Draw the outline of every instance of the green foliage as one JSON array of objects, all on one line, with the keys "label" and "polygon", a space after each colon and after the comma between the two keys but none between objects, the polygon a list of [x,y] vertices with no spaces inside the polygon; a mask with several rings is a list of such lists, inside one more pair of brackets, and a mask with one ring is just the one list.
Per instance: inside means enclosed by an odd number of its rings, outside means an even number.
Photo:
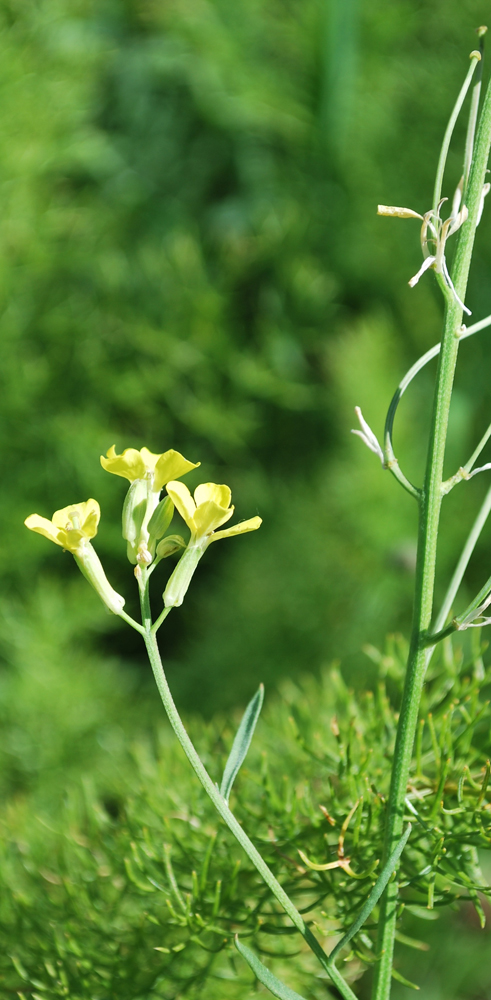
[{"label": "green foliage", "polygon": [[[449,94],[456,93],[481,9],[473,0],[436,2],[430,12],[413,0],[403,6],[312,0],[303,3],[194,1],[161,3],[48,0],[36,5],[5,0],[0,12],[2,42],[0,164],[2,174],[0,444],[9,485],[0,498],[1,566],[20,587],[28,586],[34,569],[61,564],[22,530],[22,518],[34,509],[45,515],[71,501],[95,495],[103,507],[100,553],[113,564],[112,581],[122,591],[123,557],[118,530],[119,500],[96,462],[110,444],[177,448],[205,462],[206,478],[221,482],[225,463],[244,516],[257,509],[266,520],[261,540],[248,541],[248,555],[214,554],[214,568],[203,565],[172,649],[182,694],[190,704],[205,650],[209,671],[201,707],[247,698],[249,692],[228,681],[231,661],[239,677],[253,661],[254,685],[357,649],[362,641],[381,641],[388,628],[407,627],[414,521],[403,501],[394,502],[394,487],[348,437],[355,402],[379,432],[383,405],[406,366],[439,336],[439,314],[429,281],[411,292],[405,284],[418,265],[418,242],[374,215],[380,197],[426,209]],[[450,458],[460,465],[480,417],[475,401],[488,383],[482,345],[469,345],[455,409]],[[476,314],[491,310],[486,289],[487,249],[482,249],[469,299]],[[424,410],[416,386],[404,414],[416,437],[423,433]],[[466,524],[452,513],[442,569],[451,562]],[[224,601],[232,596],[225,636],[217,643]],[[482,485],[470,484],[469,509],[477,507]]]},{"label": "green foliage", "polygon": [[[61,595],[47,593],[39,602],[37,632],[44,621],[45,646],[35,650],[18,638],[8,700],[18,725],[4,726],[4,756],[15,761],[9,782],[15,793],[2,809],[0,920],[4,945],[0,961],[1,989],[31,996],[143,1000],[149,998],[210,997],[245,1000],[252,980],[232,946],[235,931],[290,988],[314,1000],[326,996],[326,984],[257,874],[223,828],[162,718],[160,705],[141,691],[137,716],[128,708],[129,680],[119,666],[67,652],[86,615],[76,593],[61,638],[48,631],[55,601],[59,611]],[[320,681],[285,682],[279,699],[269,700],[231,795],[233,808],[289,894],[329,947],[353,921],[372,887],[381,855],[385,804],[396,719],[392,704],[398,697],[405,653],[403,641],[391,638],[384,653],[366,649],[376,668],[375,688],[355,696],[336,669],[327,670]],[[423,716],[424,725],[414,761],[407,815],[414,827],[403,858],[399,941],[418,949],[421,918],[441,914],[443,907],[468,899],[482,915],[483,885],[477,853],[491,844],[490,789],[485,787],[491,716],[481,693],[491,682],[478,640],[471,651],[454,650],[446,641],[443,657],[433,660]],[[190,719],[189,729],[214,780],[219,780],[237,728],[218,718],[208,725]],[[358,978],[372,962],[377,911],[352,941],[344,970],[349,979]],[[25,619],[13,608],[3,641],[23,636]],[[310,869],[298,852],[317,864],[349,859],[348,866],[318,872]],[[396,972],[414,981],[412,965],[399,956]],[[31,665],[42,664],[37,683]]]},{"label": "green foliage", "polygon": [[[248,700],[257,683],[300,674],[347,653],[342,672],[364,687],[368,662],[355,653],[363,640],[378,644],[388,628],[407,629],[414,553],[414,517],[408,497],[394,499],[395,486],[348,432],[356,402],[379,433],[386,403],[405,368],[439,337],[439,314],[429,281],[411,292],[405,284],[419,263],[417,241],[373,214],[380,198],[426,210],[449,94],[456,93],[482,8],[475,0],[395,4],[307,0],[250,2],[45,0],[37,4],[5,0],[0,9],[1,310],[0,436],[4,473],[0,512],[2,586],[0,638],[4,660],[0,682],[2,823],[1,992],[90,999],[196,996],[245,1000],[253,984],[229,943],[236,927],[291,988],[320,1000],[327,988],[304,951],[287,960],[281,955],[297,950],[273,904],[223,832],[160,721],[160,708],[142,676],[127,667],[141,652],[70,575],[72,562],[24,532],[22,518],[95,494],[104,509],[98,544],[112,581],[131,603],[115,486],[96,464],[110,444],[179,448],[204,463],[205,478],[230,481],[243,515],[262,514],[261,536],[204,559],[186,607],[169,626],[167,655],[172,683],[180,702],[204,710]],[[360,796],[344,839],[356,875],[378,861],[402,657],[396,647],[376,661],[387,674],[388,700],[369,666],[368,694],[357,704],[339,673],[284,688],[282,699],[260,721],[251,754],[237,782],[237,811],[298,903],[309,911],[328,938],[350,923],[372,885],[339,869],[315,873],[302,864],[297,849],[320,864],[335,859],[342,826]],[[414,777],[412,845],[405,854],[400,942],[417,944],[419,920],[463,899],[458,928],[466,955],[444,949],[443,919],[428,926],[432,949],[426,974],[430,999],[490,991],[489,976],[477,961],[470,906],[485,907],[476,852],[489,844],[489,790],[484,791],[490,722],[481,691],[490,679],[477,654],[446,651],[435,660]],[[455,396],[448,453],[449,475],[466,457],[479,433],[489,379],[484,336],[462,346],[464,366]],[[425,414],[423,373],[403,403],[398,443],[417,482]],[[467,484],[468,523],[449,498],[440,570],[451,566],[485,484]],[[235,731],[218,721],[208,726],[191,722],[218,781]],[[479,249],[468,298],[476,318],[489,312],[489,249]],[[371,925],[354,940],[346,970],[354,978],[374,959]],[[478,554],[470,573],[471,592],[487,577],[486,558]],[[194,885],[215,832],[205,887]],[[62,593],[49,582],[54,559],[67,584]],[[11,589],[32,594],[24,614],[11,599]],[[415,980],[413,962],[400,959],[399,974]],[[451,151],[450,170],[457,182],[461,166]],[[325,804],[336,826],[322,818],[318,805]]]}]

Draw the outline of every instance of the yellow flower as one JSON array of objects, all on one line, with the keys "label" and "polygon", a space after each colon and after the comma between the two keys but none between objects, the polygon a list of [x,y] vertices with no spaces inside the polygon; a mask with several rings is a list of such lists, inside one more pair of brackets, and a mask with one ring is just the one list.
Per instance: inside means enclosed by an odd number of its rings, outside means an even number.
[{"label": "yellow flower", "polygon": [[107,451],[107,457],[101,456],[100,460],[103,468],[107,471],[127,479],[131,482],[141,479],[152,479],[152,490],[159,493],[165,484],[172,480],[179,478],[192,469],[198,467],[200,463],[192,463],[187,460],[178,452],[172,449],[162,454],[153,454],[145,447],[139,450],[132,448],[125,449],[121,455],[116,454],[114,445]]},{"label": "yellow flower", "polygon": [[219,539],[256,530],[263,522],[258,516],[221,531],[215,530],[228,521],[233,514],[234,508],[231,504],[231,492],[228,486],[211,483],[202,484],[195,489],[194,500],[185,484],[176,481],[167,483],[167,491],[175,506],[190,530],[191,536],[188,546],[168,581],[163,597],[165,607],[181,606],[183,600],[200,559],[210,543]]},{"label": "yellow flower", "polygon": [[90,498],[88,501],[70,505],[62,509],[55,511],[51,521],[37,514],[33,514],[26,518],[24,523],[29,529],[41,534],[60,546],[74,554],[81,550],[84,540],[93,538],[97,532],[97,528],[100,518],[100,508],[98,502]]},{"label": "yellow flower", "polygon": [[70,505],[54,513],[51,521],[37,514],[30,515],[24,522],[28,528],[42,535],[72,553],[80,570],[99,595],[110,611],[118,615],[122,612],[125,602],[124,598],[115,591],[108,581],[99,558],[90,541],[96,534],[100,516],[100,508],[97,501],[90,499],[88,501]]},{"label": "yellow flower", "polygon": [[261,518],[255,517],[219,532],[215,530],[228,521],[234,512],[234,507],[230,506],[231,498],[231,491],[228,486],[209,483],[199,485],[194,492],[194,499],[186,486],[179,482],[168,482],[167,487],[167,492],[181,516],[191,531],[192,539],[197,540],[209,536],[208,543],[222,538],[244,533],[257,529],[262,522]]}]

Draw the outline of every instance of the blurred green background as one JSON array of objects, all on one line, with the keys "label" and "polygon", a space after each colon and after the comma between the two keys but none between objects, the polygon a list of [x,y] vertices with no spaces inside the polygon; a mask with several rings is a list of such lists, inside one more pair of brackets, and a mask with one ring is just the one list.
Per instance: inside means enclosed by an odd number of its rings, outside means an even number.
[{"label": "blurred green background", "polygon": [[[208,716],[244,703],[262,679],[270,693],[282,679],[314,671],[338,657],[350,682],[362,687],[372,676],[362,645],[382,643],[387,630],[408,633],[417,524],[414,504],[351,432],[356,404],[380,436],[388,401],[407,367],[440,337],[442,308],[431,274],[412,291],[406,282],[420,266],[418,224],[376,217],[377,202],[428,210],[441,137],[489,6],[474,0],[121,0],[4,0],[0,5],[2,56],[0,64],[0,299],[1,303],[0,438],[3,473],[0,494],[0,627],[6,791],[15,797],[42,783],[47,802],[69,774],[99,768],[98,740],[109,691],[119,689],[111,710],[134,733],[160,714],[137,636],[97,606],[69,557],[24,529],[23,519],[94,495],[102,505],[97,547],[112,582],[134,609],[134,584],[119,530],[124,482],[103,472],[98,457],[110,447],[177,448],[202,468],[185,479],[191,487],[206,479],[231,484],[238,517],[263,516],[261,531],[211,548],[200,566],[183,608],[170,617],[163,640],[170,679],[181,707]],[[448,455],[449,474],[466,460],[489,420],[488,331],[463,344],[453,406]],[[396,427],[396,451],[410,477],[421,477],[433,369],[429,366],[403,401]],[[488,485],[483,476],[455,490],[445,505],[439,566],[439,595]],[[483,217],[467,300],[475,321],[491,312],[489,206]],[[460,176],[465,123],[458,125],[443,189],[451,197]],[[468,575],[469,595],[489,574],[490,534],[487,529]],[[66,663],[66,682],[54,661]]]},{"label": "blurred green background", "polygon": [[[395,2],[179,2],[21,2],[3,3],[0,146],[2,217],[0,252],[2,310],[1,439],[4,473],[0,504],[2,582],[23,596],[40,576],[75,578],[74,563],[24,530],[21,520],[34,510],[43,514],[89,495],[98,498],[104,512],[97,545],[110,574],[131,605],[134,590],[118,529],[124,483],[102,472],[98,457],[111,445],[178,449],[203,465],[188,483],[202,479],[231,484],[239,518],[259,513],[265,521],[260,533],[213,549],[203,563],[182,611],[168,623],[168,660],[182,702],[191,707],[199,679],[199,708],[207,712],[244,699],[260,679],[271,685],[282,675],[315,669],[334,656],[347,657],[356,672],[360,645],[409,626],[415,535],[415,507],[351,433],[357,403],[379,435],[390,395],[408,365],[440,336],[441,304],[430,275],[413,291],[406,282],[419,266],[418,223],[381,219],[374,214],[379,201],[427,210],[441,136],[485,12],[484,4]],[[487,417],[486,332],[463,348],[449,452],[449,470],[465,461]],[[401,408],[395,444],[410,474],[421,475],[431,372],[424,373]],[[449,569],[486,484],[475,480],[448,501],[440,573]],[[485,215],[468,299],[476,319],[491,311],[489,223]],[[141,656],[138,640],[108,620],[100,641],[134,662]],[[451,152],[445,192],[451,195],[460,173],[462,124]]]}]

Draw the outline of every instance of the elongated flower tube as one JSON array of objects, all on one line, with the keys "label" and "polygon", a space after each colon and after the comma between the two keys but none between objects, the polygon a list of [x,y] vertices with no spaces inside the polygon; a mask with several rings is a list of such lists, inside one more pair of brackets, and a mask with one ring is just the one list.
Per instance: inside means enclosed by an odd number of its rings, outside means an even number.
[{"label": "elongated flower tube", "polygon": [[199,561],[209,544],[214,541],[255,530],[261,525],[262,519],[257,516],[220,531],[216,531],[231,518],[234,508],[231,504],[231,492],[229,486],[210,483],[202,484],[196,488],[193,498],[187,487],[179,482],[168,482],[167,493],[190,530],[191,536],[188,546],[168,581],[163,597],[165,607],[179,606],[181,605]]},{"label": "elongated flower tube", "polygon": [[91,543],[91,539],[96,535],[100,516],[100,508],[98,502],[90,498],[88,501],[70,505],[54,513],[51,521],[37,514],[33,514],[26,518],[24,523],[31,530],[42,535],[72,554],[80,570],[96,591],[110,611],[119,615],[126,601],[110,585],[98,556]]},{"label": "elongated flower tube", "polygon": [[[134,565],[148,566],[154,558],[156,541],[164,534],[165,528],[159,533],[163,519],[156,516],[159,506],[159,497],[162,489],[168,482],[176,480],[201,464],[190,462],[178,452],[172,449],[160,454],[151,453],[145,446],[141,449],[128,448],[118,455],[114,445],[108,450],[106,457],[100,456],[101,465],[105,470],[128,480],[131,484],[123,508],[123,536],[127,542],[127,553],[129,561]],[[172,517],[173,507],[170,500],[166,498],[168,518],[167,527]]]}]

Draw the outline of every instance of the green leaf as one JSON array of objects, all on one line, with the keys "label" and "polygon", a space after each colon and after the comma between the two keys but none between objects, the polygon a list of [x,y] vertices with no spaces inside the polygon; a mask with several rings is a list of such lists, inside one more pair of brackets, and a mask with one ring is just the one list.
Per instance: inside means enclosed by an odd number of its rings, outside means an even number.
[{"label": "green leaf", "polygon": [[284,984],[266,968],[256,955],[248,948],[240,942],[236,935],[235,942],[235,946],[252,970],[259,981],[270,990],[270,992],[280,1000],[306,1000],[300,994],[292,990]]},{"label": "green leaf", "polygon": [[406,986],[414,990],[419,990],[420,988],[419,986],[406,979],[401,973],[394,969],[392,969],[392,978]]},{"label": "green leaf", "polygon": [[10,957],[16,971],[20,977],[26,981],[30,980],[29,979],[29,975],[17,957],[12,954]]},{"label": "green leaf", "polygon": [[130,881],[142,891],[147,893],[154,892],[156,887],[140,880],[133,868],[130,859],[124,857],[124,866],[128,877]]},{"label": "green leaf", "polygon": [[425,942],[420,941],[404,934],[396,930],[395,936],[396,940],[402,944],[414,949],[422,951],[429,951],[430,945]]},{"label": "green leaf", "polygon": [[225,767],[220,788],[220,793],[227,802],[235,779],[248,751],[262,706],[264,695],[264,685],[260,684],[258,691],[249,703],[245,711],[234,740],[232,748]]}]

